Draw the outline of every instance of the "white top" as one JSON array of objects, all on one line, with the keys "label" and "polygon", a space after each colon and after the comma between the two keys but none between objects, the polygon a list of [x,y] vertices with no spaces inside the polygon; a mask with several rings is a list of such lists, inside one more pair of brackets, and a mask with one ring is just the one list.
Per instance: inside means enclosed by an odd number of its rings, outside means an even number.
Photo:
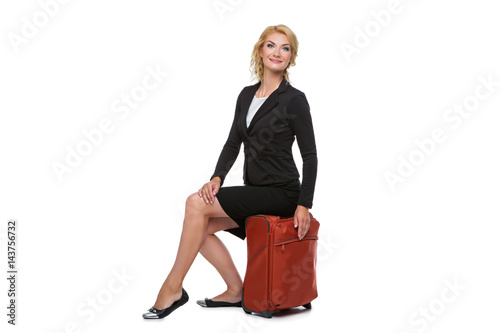
[{"label": "white top", "polygon": [[258,98],[254,96],[250,105],[249,108],[246,120],[247,128],[248,128],[254,116],[257,112],[260,107],[265,101],[268,98],[266,97]]}]

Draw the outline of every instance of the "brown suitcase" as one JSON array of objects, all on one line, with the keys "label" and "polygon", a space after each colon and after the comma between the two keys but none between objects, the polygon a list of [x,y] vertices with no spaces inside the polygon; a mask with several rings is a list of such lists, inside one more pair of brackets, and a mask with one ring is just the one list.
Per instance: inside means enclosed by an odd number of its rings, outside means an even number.
[{"label": "brown suitcase", "polygon": [[298,237],[298,232],[294,225],[293,218],[281,218],[277,216],[265,215],[256,215],[246,218],[247,252],[247,267],[243,287],[242,306],[245,312],[271,318],[274,311],[301,306],[311,309],[311,301],[317,297],[316,270],[316,259],[319,222],[311,216],[310,228],[301,241]]}]

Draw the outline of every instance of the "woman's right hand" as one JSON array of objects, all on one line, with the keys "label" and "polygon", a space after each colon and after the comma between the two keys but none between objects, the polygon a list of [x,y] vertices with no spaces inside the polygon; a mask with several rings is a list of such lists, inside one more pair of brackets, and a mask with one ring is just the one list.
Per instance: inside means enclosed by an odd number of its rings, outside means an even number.
[{"label": "woman's right hand", "polygon": [[209,204],[213,204],[215,199],[215,195],[217,194],[220,188],[221,180],[219,177],[214,177],[211,181],[203,185],[203,187],[198,191],[198,195],[204,200],[206,204],[211,203]]}]

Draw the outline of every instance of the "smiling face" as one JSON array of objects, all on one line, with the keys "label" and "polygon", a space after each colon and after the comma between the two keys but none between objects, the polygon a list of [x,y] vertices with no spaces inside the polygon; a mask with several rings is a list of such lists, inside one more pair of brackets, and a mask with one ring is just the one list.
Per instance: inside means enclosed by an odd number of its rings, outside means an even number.
[{"label": "smiling face", "polygon": [[268,70],[274,72],[282,72],[286,69],[289,64],[291,56],[291,48],[288,39],[286,35],[282,33],[275,32],[268,35],[264,44],[260,50],[259,53],[263,61],[264,69],[266,71]]}]

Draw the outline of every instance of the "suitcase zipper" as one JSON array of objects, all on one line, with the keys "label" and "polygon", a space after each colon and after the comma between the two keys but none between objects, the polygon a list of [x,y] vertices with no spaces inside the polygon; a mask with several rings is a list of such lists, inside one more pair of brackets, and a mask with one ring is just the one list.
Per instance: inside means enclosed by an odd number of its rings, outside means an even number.
[{"label": "suitcase zipper", "polygon": [[272,247],[271,245],[274,239],[274,233],[275,225],[274,225],[269,236],[268,244],[269,252],[269,262],[268,287],[268,298],[267,303],[268,310],[273,311],[272,298],[271,299],[272,290],[272,286],[273,266],[273,254]]},{"label": "suitcase zipper", "polygon": [[273,274],[274,253],[272,243],[273,245],[274,239],[275,229],[280,227],[278,223],[276,223],[272,228],[271,232],[269,236],[268,249],[269,247],[269,264],[268,285],[268,304],[271,312],[275,310],[275,308],[272,302],[272,283],[274,275]]},{"label": "suitcase zipper", "polygon": [[285,250],[285,245],[289,245],[297,242],[301,242],[309,240],[318,240],[318,236],[306,236],[301,240],[298,238],[293,238],[295,239],[279,242],[274,243],[274,246],[280,246],[281,244],[281,253],[283,254]]}]

